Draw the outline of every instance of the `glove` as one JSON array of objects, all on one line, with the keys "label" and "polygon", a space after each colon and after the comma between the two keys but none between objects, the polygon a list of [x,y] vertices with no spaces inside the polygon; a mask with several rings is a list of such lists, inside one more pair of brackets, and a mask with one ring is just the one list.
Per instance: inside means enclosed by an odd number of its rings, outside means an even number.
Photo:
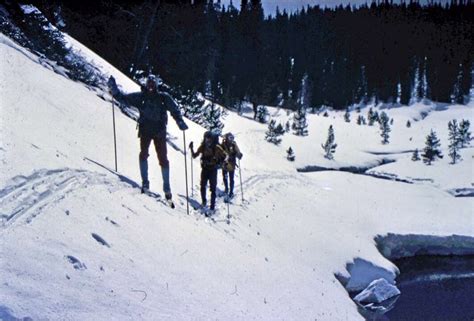
[{"label": "glove", "polygon": [[179,128],[179,129],[183,131],[188,129],[188,127],[185,122],[182,119],[178,121],[177,124]]},{"label": "glove", "polygon": [[193,142],[191,141],[189,145],[189,147],[192,151],[193,147]]}]

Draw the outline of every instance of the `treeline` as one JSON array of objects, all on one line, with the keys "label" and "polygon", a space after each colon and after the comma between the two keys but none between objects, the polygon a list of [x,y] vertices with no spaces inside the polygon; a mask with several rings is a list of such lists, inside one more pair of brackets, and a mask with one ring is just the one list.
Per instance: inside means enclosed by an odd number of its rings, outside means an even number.
[{"label": "treeline", "polygon": [[218,2],[198,0],[192,1],[101,1],[80,2],[32,1],[53,21],[60,21],[63,29],[131,76],[142,70],[158,73],[181,95],[193,95],[200,92],[227,106],[238,108],[243,100],[251,102],[256,106],[261,104],[278,105],[288,108],[330,106],[341,109],[351,105],[370,101],[406,104],[425,98],[441,102],[466,103],[472,86],[474,23],[474,4],[470,1],[453,1],[448,4],[433,4],[422,6],[416,2],[396,4],[389,2],[374,3],[357,7],[341,6],[331,9],[312,7],[290,14],[282,10],[265,18],[260,0],[242,0],[238,9],[233,5],[223,8]]}]

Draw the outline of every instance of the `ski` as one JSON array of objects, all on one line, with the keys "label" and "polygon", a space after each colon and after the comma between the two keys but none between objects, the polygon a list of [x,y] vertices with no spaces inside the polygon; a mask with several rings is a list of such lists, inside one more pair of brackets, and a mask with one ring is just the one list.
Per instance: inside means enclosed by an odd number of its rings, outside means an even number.
[{"label": "ski", "polygon": [[169,200],[164,200],[161,195],[150,191],[148,190],[144,190],[146,191],[142,191],[142,194],[146,195],[155,199],[161,203],[173,209],[175,208],[175,204],[174,203],[171,199]]}]

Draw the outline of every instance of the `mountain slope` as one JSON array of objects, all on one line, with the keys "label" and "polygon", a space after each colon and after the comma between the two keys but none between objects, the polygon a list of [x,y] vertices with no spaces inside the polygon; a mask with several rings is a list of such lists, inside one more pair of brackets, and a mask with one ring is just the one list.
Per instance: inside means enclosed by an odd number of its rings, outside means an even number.
[{"label": "mountain slope", "polygon": [[[296,168],[310,163],[288,163],[283,152],[291,142],[299,158],[316,163],[324,159],[318,154],[320,135],[302,139],[287,135],[281,147],[270,145],[263,140],[266,127],[232,113],[227,117],[225,130],[234,131],[243,153],[242,173],[245,202],[241,202],[239,193],[231,206],[232,218],[230,226],[224,223],[227,207],[219,200],[217,222],[207,222],[198,212],[186,216],[184,166],[181,134],[172,120],[168,126],[170,137],[171,184],[178,207],[174,210],[139,192],[138,145],[134,121],[116,112],[119,175],[113,173],[112,105],[79,83],[75,83],[43,67],[35,56],[0,34],[0,55],[4,62],[0,81],[1,95],[0,160],[2,167],[0,182],[0,246],[1,256],[0,315],[19,318],[30,317],[34,320],[210,320],[361,320],[356,307],[334,274],[347,274],[345,265],[357,257],[371,262],[390,280],[398,270],[377,251],[373,239],[379,233],[443,235],[460,234],[474,236],[471,198],[454,198],[441,187],[430,184],[408,184],[341,172],[297,173]],[[155,153],[150,152],[150,177],[153,191],[160,192],[161,179]],[[200,142],[204,129],[191,123],[186,133],[188,141]],[[328,120],[314,115],[310,130],[325,129]],[[339,121],[335,126],[337,135],[350,137],[353,126],[344,127]],[[194,200],[199,200],[197,195],[199,166],[197,159],[194,163]],[[463,150],[464,166],[472,165],[470,150]],[[442,116],[443,122],[458,114],[455,109]],[[366,127],[358,130],[369,138],[373,128]],[[349,163],[356,163],[364,153],[360,149]],[[439,125],[429,117],[422,121],[427,125]],[[395,148],[410,148],[399,142]]]}]

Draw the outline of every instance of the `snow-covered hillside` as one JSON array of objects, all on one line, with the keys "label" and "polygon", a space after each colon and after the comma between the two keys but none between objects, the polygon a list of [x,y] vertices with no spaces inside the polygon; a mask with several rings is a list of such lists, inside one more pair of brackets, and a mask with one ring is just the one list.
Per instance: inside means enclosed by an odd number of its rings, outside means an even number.
[{"label": "snow-covered hillside", "polygon": [[[438,132],[444,149],[447,145],[447,122],[454,118],[474,121],[473,106],[453,106],[441,109],[435,105],[418,105],[386,110],[394,120],[390,145],[381,145],[377,128],[344,122],[342,113],[331,112],[328,117],[309,115],[309,136],[302,138],[287,133],[278,147],[264,141],[266,126],[231,112],[225,120],[224,132],[233,131],[244,155],[241,165],[245,201],[241,202],[240,185],[231,208],[231,225],[225,223],[226,205],[219,199],[216,222],[205,220],[198,212],[186,215],[183,136],[171,119],[168,126],[172,189],[178,204],[174,210],[139,192],[138,147],[135,122],[116,110],[119,174],[113,173],[114,159],[111,101],[98,98],[97,93],[43,67],[36,57],[0,34],[0,56],[2,60],[0,83],[0,158],[1,166],[0,189],[0,319],[29,318],[37,320],[363,320],[336,274],[347,281],[346,288],[362,291],[371,281],[383,277],[392,284],[398,269],[377,251],[374,240],[377,235],[430,235],[437,236],[464,235],[463,245],[466,252],[474,253],[474,203],[471,197],[456,198],[447,191],[473,188],[473,148],[462,149],[462,163],[450,165],[447,157],[428,166],[410,160],[412,149],[423,148],[425,138],[431,128]],[[369,172],[406,181],[410,183],[339,171],[300,172],[296,170],[318,166],[326,168],[357,167],[371,168]],[[331,123],[334,127],[338,145],[334,161],[325,160],[321,147]],[[161,194],[161,181],[158,164],[153,150],[150,159],[151,189]],[[187,141],[200,142],[204,129],[188,121]],[[117,76],[117,71],[83,48],[83,53],[105,70]],[[198,201],[199,162],[194,160],[194,201]],[[285,151],[290,145],[295,150],[296,162],[287,162]],[[272,109],[271,114],[282,121],[288,117],[283,110]],[[429,248],[432,237],[418,239],[419,246]],[[117,78],[124,89],[133,89],[133,84]],[[377,167],[385,159],[397,161]],[[404,126],[410,118],[411,128]]]}]

